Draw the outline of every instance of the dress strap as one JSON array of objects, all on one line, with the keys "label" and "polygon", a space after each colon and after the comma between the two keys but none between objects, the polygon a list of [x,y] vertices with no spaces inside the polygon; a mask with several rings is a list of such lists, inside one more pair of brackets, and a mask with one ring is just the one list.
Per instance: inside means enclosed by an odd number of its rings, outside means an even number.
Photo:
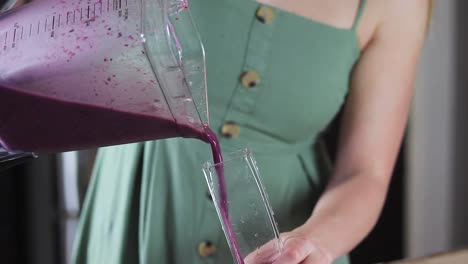
[{"label": "dress strap", "polygon": [[357,13],[355,17],[354,23],[352,29],[352,30],[356,30],[362,17],[367,1],[368,0],[360,0],[359,7]]}]

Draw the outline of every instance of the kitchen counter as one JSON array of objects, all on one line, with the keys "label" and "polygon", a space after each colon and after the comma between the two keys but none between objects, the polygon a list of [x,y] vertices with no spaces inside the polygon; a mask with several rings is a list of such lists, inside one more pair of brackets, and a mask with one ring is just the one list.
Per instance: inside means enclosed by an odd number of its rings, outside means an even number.
[{"label": "kitchen counter", "polygon": [[458,251],[435,255],[416,259],[408,260],[404,260],[387,263],[388,264],[468,264],[468,249],[464,250],[462,250]]}]

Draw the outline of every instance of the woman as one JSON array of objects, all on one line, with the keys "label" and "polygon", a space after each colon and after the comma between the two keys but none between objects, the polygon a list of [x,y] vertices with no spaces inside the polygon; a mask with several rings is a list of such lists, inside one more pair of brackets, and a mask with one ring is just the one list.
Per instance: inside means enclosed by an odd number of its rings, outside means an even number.
[{"label": "woman", "polygon": [[[363,239],[375,223],[383,204],[391,174],[406,122],[418,58],[424,38],[430,7],[429,0],[410,1],[404,0],[384,1],[262,0],[258,3],[250,0],[191,0],[191,9],[199,28],[206,49],[211,125],[218,132],[224,154],[248,146],[252,148],[258,162],[285,245],[283,253],[274,263],[294,263],[315,264],[348,263],[346,254]],[[94,175],[81,218],[74,257],[74,263],[233,263],[201,172],[201,164],[210,158],[209,146],[202,142],[186,139],[171,139],[101,149],[96,162]],[[319,135],[343,105],[344,109],[337,159],[332,173],[324,169],[323,156],[315,152],[313,147]],[[248,258],[250,263],[270,263],[262,251]]]}]

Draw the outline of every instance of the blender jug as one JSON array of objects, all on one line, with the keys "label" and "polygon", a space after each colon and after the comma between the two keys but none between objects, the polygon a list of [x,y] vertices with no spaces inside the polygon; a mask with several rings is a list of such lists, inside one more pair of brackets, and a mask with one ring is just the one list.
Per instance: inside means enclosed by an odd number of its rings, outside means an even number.
[{"label": "blender jug", "polygon": [[3,154],[3,160],[9,160],[16,155],[37,152],[53,152],[73,150],[180,136],[187,137],[198,137],[208,123],[208,117],[204,50],[197,30],[190,13],[187,0],[92,0],[82,1],[44,0],[31,3],[7,12],[0,16],[0,150]]}]

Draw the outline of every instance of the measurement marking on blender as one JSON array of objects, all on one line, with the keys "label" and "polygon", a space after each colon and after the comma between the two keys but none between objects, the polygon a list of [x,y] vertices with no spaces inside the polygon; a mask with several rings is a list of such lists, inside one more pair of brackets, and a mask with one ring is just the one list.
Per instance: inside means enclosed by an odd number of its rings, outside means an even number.
[{"label": "measurement marking on blender", "polygon": [[[55,37],[55,30],[59,30],[59,28],[74,24],[80,19],[81,21],[86,22],[86,26],[88,26],[99,16],[106,13],[106,3],[101,0],[87,0],[88,4],[81,7],[77,6],[72,10],[62,12],[55,12],[44,17],[44,18],[37,20],[37,25],[30,22],[28,34],[27,27],[19,24],[15,23],[12,31],[4,32],[4,39],[0,38],[0,44],[3,40],[4,44],[3,50],[6,50],[10,48],[15,48],[18,42],[27,39],[32,38],[34,34],[39,35],[43,33],[50,34],[51,38]],[[125,21],[129,15],[128,4],[128,0],[112,0],[112,9],[117,12],[118,17],[124,17]],[[111,0],[107,0],[107,12],[110,13],[110,6]],[[62,15],[66,13],[66,18],[62,19]],[[78,16],[77,12],[79,12],[79,18]]]},{"label": "measurement marking on blender", "polygon": [[116,7],[118,11],[118,17],[122,17],[122,0],[115,0],[117,1],[116,3]]},{"label": "measurement marking on blender", "polygon": [[9,32],[5,32],[5,41],[3,49],[4,50],[8,49],[7,48],[6,44],[7,46],[7,33]]},{"label": "measurement marking on blender", "polygon": [[17,28],[15,27],[13,35],[13,41],[11,47],[14,48],[15,48],[16,34]]},{"label": "measurement marking on blender", "polygon": [[99,1],[100,7],[100,14],[104,13],[103,12],[103,5],[102,0]]}]

